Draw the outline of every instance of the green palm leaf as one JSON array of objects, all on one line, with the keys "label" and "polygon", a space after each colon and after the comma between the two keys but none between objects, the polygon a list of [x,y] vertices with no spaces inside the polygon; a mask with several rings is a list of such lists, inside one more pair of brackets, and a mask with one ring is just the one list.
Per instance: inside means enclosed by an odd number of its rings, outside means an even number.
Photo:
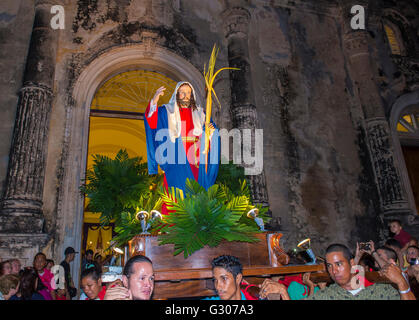
[{"label": "green palm leaf", "polygon": [[169,209],[177,210],[164,218],[164,225],[161,231],[163,232],[159,237],[159,245],[170,244],[174,244],[174,256],[183,252],[185,258],[207,245],[213,247],[219,245],[222,240],[253,242],[258,240],[253,234],[259,231],[257,225],[239,223],[248,208],[252,208],[249,197],[245,195],[245,182],[241,184],[243,194],[235,195],[231,192],[227,186],[221,184],[212,186],[206,190],[195,181],[187,180],[186,185],[185,196],[181,197],[179,192],[172,190],[167,191],[161,188],[160,193],[163,201],[168,205]]}]

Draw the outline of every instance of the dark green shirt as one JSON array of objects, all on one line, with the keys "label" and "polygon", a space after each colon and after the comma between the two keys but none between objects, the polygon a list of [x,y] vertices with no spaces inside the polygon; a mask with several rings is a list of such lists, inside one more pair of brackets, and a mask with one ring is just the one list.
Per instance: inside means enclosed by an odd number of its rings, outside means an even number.
[{"label": "dark green shirt", "polygon": [[359,292],[358,294],[354,295],[345,289],[341,288],[340,286],[333,282],[330,286],[318,291],[304,300],[400,300],[400,295],[397,289],[393,288],[390,284],[381,284],[377,283],[367,287]]}]

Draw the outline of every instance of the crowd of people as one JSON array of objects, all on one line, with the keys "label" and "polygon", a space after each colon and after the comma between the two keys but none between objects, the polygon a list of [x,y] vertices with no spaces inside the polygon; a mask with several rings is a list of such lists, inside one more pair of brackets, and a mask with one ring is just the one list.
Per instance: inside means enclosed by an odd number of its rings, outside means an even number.
[{"label": "crowd of people", "polygon": [[[399,221],[395,220],[389,224],[394,236],[378,247],[373,241],[357,244],[353,254],[347,246],[335,243],[328,246],[325,252],[324,263],[331,282],[315,281],[310,273],[283,276],[264,280],[262,284],[250,284],[243,277],[243,268],[239,258],[229,255],[223,255],[211,260],[215,296],[201,298],[215,300],[257,300],[261,299],[302,300],[416,300],[419,294],[418,286],[419,280],[419,252],[418,241],[406,232]],[[141,255],[134,256],[127,261],[123,269],[122,278],[107,284],[102,281],[102,267],[107,258],[102,261],[98,256],[94,257],[92,250],[87,250],[81,266],[80,289],[76,288],[70,272],[70,263],[77,253],[71,246],[65,250],[65,259],[59,264],[64,272],[62,279],[55,277],[57,270],[53,260],[48,259],[44,253],[40,252],[35,255],[32,266],[23,268],[18,258],[0,262],[0,300],[69,300],[73,298],[83,300],[151,300],[154,292],[154,276],[153,263],[148,257]],[[364,272],[376,271],[388,281],[376,283],[369,281]],[[307,263],[310,258],[300,254],[293,262]]]}]

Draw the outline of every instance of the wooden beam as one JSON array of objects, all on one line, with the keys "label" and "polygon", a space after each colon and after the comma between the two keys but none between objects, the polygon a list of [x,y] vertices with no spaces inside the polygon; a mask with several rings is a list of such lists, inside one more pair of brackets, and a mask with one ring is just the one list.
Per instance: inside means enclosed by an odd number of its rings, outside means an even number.
[{"label": "wooden beam", "polygon": [[[309,272],[321,272],[325,270],[323,264],[318,265],[290,265],[278,267],[243,267],[243,276],[264,276],[268,277],[276,275],[295,274]],[[165,269],[155,270],[155,281],[175,281],[179,280],[202,279],[207,279],[212,278],[212,268],[202,268],[198,269]]]}]

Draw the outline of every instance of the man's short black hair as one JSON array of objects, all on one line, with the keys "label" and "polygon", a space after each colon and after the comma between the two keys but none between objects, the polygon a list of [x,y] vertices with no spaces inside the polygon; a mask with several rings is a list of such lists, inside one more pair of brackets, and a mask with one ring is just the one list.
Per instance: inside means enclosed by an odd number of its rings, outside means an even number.
[{"label": "man's short black hair", "polygon": [[391,238],[389,239],[385,242],[385,246],[393,246],[398,248],[401,249],[402,247],[399,241],[398,241],[395,239]]},{"label": "man's short black hair", "polygon": [[353,260],[353,256],[351,252],[348,247],[342,244],[335,243],[328,246],[326,250],[326,256],[328,253],[335,252],[342,252],[344,257],[344,258],[348,260],[348,263],[352,258]]},{"label": "man's short black hair", "polygon": [[396,263],[398,262],[397,253],[392,249],[386,246],[382,246],[378,248],[377,247],[376,251],[381,250],[385,251],[386,255],[388,258],[389,259],[393,259]]},{"label": "man's short black hair", "polygon": [[89,268],[88,268],[82,272],[81,276],[81,280],[82,280],[87,277],[91,277],[94,281],[98,281],[99,280],[101,276],[101,272],[94,266],[93,265]]},{"label": "man's short black hair", "polygon": [[240,261],[237,257],[229,255],[222,255],[218,257],[213,259],[211,264],[213,269],[217,267],[219,267],[223,268],[232,274],[235,280],[238,274],[242,274],[242,269],[243,271],[242,265]]},{"label": "man's short black hair", "polygon": [[89,249],[88,249],[85,254],[86,254],[86,256],[90,254],[93,255],[94,254],[93,250]]},{"label": "man's short black hair", "polygon": [[150,263],[152,266],[152,261],[147,257],[143,255],[137,255],[135,256],[130,258],[125,265],[123,271],[123,275],[125,275],[128,279],[133,272],[133,266],[135,263],[146,262]]}]

